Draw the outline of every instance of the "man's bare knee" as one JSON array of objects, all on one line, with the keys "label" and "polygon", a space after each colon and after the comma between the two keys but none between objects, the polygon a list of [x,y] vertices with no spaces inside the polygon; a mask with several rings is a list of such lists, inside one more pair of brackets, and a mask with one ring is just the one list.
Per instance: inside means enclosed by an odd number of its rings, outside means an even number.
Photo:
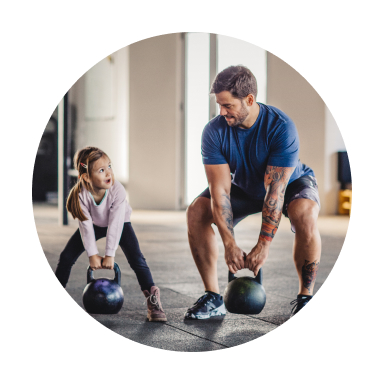
[{"label": "man's bare knee", "polygon": [[209,225],[213,222],[213,218],[211,208],[210,199],[203,197],[198,197],[192,202],[188,208],[186,213],[187,217],[187,222],[188,228],[192,228],[197,225],[201,226],[202,225]]},{"label": "man's bare knee", "polygon": [[311,238],[317,230],[317,220],[319,212],[319,208],[317,204],[313,201],[308,199],[298,199],[291,202],[288,208],[288,214],[291,221],[295,228],[296,234],[306,237]]}]

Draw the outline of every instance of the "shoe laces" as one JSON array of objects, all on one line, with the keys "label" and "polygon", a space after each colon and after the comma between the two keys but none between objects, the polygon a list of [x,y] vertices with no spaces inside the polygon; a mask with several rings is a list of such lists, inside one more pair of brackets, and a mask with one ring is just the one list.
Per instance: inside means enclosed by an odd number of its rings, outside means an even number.
[{"label": "shoe laces", "polygon": [[308,302],[309,302],[309,297],[301,298],[302,297],[295,299],[290,302],[290,305],[294,305],[291,310],[291,312],[294,312],[297,307],[301,305],[304,306],[305,304],[303,303]]},{"label": "shoe laces", "polygon": [[147,297],[143,304],[144,305],[149,301],[152,305],[156,306],[156,308],[160,310],[161,309],[160,306],[158,299],[156,295],[151,295]]},{"label": "shoe laces", "polygon": [[206,293],[197,300],[193,305],[194,308],[201,307],[203,307],[208,301],[212,301],[212,295],[211,295],[208,293]]}]

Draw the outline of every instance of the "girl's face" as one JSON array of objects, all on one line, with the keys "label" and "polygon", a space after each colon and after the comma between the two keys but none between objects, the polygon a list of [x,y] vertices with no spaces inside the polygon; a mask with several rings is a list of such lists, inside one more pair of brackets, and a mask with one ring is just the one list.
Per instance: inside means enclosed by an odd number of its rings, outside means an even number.
[{"label": "girl's face", "polygon": [[95,189],[102,190],[109,189],[113,184],[113,171],[111,166],[111,162],[109,158],[104,156],[92,164],[92,170],[90,174],[92,187]]}]

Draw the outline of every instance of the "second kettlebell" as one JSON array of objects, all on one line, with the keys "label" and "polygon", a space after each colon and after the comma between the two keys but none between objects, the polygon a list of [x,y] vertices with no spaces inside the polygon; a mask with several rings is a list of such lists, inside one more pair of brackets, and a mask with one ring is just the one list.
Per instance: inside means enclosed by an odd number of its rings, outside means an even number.
[{"label": "second kettlebell", "polygon": [[232,313],[241,314],[259,314],[264,308],[266,301],[266,293],[262,283],[262,269],[261,267],[256,277],[248,277],[248,276],[236,278],[231,272],[229,272],[228,279],[229,283],[226,288],[224,294],[224,302],[227,310]]},{"label": "second kettlebell", "polygon": [[119,312],[124,302],[124,297],[122,289],[120,285],[121,279],[121,274],[120,269],[117,263],[114,263],[115,278],[113,280],[105,278],[94,279],[93,275],[93,271],[89,266],[87,272],[87,284],[83,292],[83,303],[84,307],[88,313],[97,314],[115,314]]}]

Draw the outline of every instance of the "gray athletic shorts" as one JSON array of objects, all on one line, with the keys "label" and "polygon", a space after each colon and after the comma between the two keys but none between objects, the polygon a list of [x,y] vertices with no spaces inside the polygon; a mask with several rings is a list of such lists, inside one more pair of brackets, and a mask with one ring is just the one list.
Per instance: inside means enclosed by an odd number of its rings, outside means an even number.
[{"label": "gray athletic shorts", "polygon": [[[299,178],[290,183],[287,187],[284,200],[283,213],[285,216],[289,218],[287,209],[290,202],[294,200],[302,198],[314,201],[320,206],[320,200],[316,178],[310,175],[306,175]],[[232,183],[231,188],[230,197],[233,215],[233,221],[234,227],[242,220],[249,215],[261,212],[263,207],[264,200],[257,200],[250,197],[240,188]],[[211,198],[209,187],[197,197],[202,197]],[[295,229],[291,223],[291,231],[295,233]]]}]

